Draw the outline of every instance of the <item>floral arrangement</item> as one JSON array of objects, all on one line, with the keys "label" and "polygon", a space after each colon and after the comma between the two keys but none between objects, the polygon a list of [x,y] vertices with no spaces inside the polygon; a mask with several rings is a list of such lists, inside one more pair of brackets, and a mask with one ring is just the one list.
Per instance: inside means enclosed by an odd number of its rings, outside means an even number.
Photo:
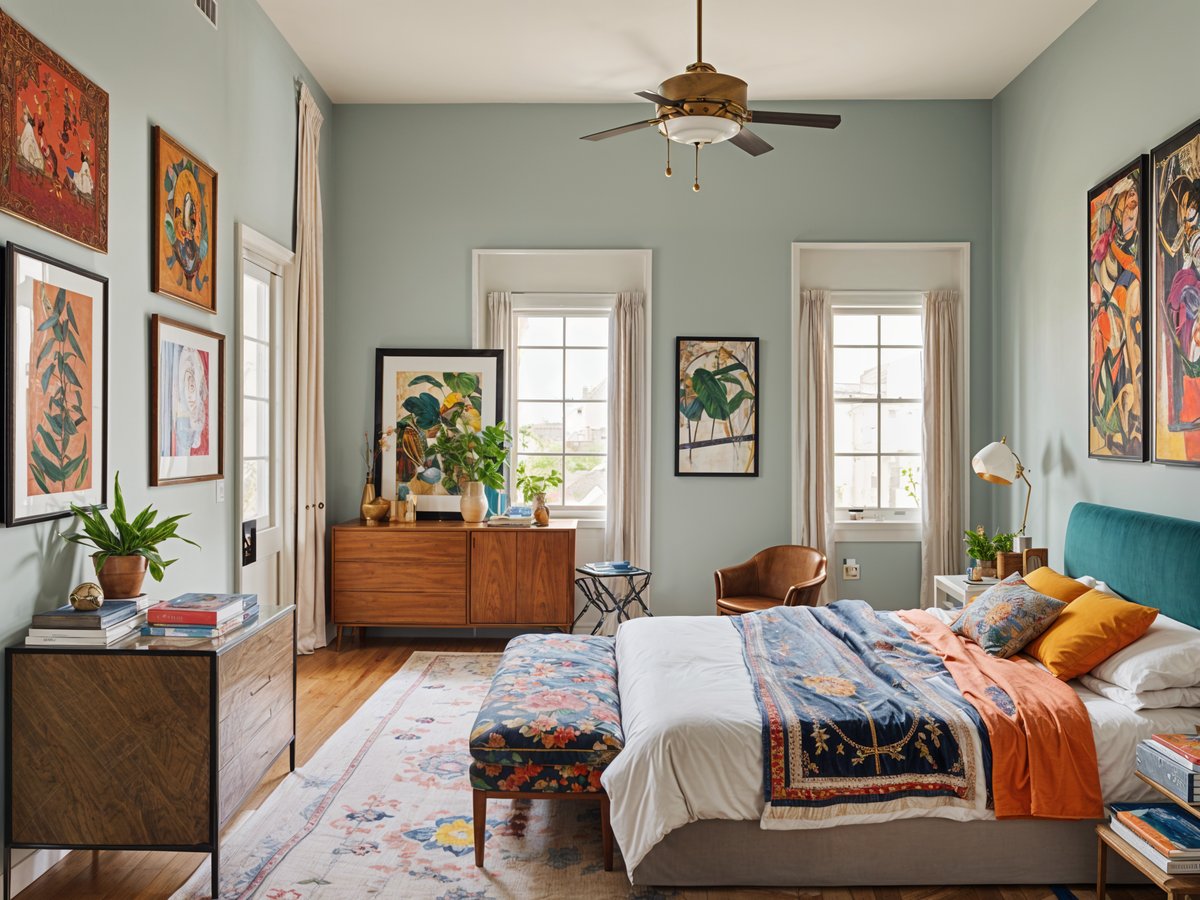
[{"label": "floral arrangement", "polygon": [[375,441],[372,441],[368,432],[363,433],[364,445],[365,479],[367,483],[373,483],[376,465],[381,454],[387,447],[388,441],[397,431],[393,426],[380,431]]}]

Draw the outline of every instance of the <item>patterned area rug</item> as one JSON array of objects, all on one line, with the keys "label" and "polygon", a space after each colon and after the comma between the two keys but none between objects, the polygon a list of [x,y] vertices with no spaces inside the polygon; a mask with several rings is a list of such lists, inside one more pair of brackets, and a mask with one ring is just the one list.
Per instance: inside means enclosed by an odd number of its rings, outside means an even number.
[{"label": "patterned area rug", "polygon": [[[615,898],[663,896],[660,891],[632,889],[617,857],[615,872],[603,871],[598,803],[489,801],[486,869],[474,867],[467,739],[500,654],[418,652],[319,749],[307,764],[285,779],[264,804],[223,840],[221,900],[308,900],[312,898],[437,898],[441,900],[503,900],[507,898]],[[209,898],[209,868],[206,862],[171,900]]]}]

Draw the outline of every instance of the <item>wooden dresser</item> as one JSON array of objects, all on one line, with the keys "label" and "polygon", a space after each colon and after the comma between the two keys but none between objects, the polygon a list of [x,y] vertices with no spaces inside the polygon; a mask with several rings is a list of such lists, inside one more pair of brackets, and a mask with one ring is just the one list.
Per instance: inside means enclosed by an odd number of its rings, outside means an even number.
[{"label": "wooden dresser", "polygon": [[542,626],[570,627],[574,614],[575,521],[557,520],[542,528],[505,529],[454,521],[422,520],[415,523],[369,525],[359,520],[332,527],[332,615],[340,640],[344,628],[371,626],[417,627]]},{"label": "wooden dresser", "polygon": [[295,606],[263,606],[257,622],[215,640],[183,640],[135,636],[105,648],[12,646],[6,649],[6,782],[4,871],[7,898],[12,848],[133,849],[210,852],[213,896],[218,896],[219,830],[235,814],[285,748],[293,770],[295,762]]}]

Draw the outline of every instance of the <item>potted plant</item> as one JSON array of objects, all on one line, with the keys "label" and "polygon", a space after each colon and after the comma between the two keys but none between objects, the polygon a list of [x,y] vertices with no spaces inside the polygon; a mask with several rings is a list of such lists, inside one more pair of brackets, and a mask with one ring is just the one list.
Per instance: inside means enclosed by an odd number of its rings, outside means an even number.
[{"label": "potted plant", "polygon": [[484,495],[484,486],[500,492],[504,487],[503,469],[512,437],[503,422],[475,429],[469,423],[465,428],[443,429],[429,451],[440,459],[442,471],[460,488],[460,508],[464,521],[475,523],[482,522],[487,514],[487,501]]},{"label": "potted plant", "polygon": [[178,539],[197,547],[196,543],[176,533],[177,523],[189,514],[175,515],[156,523],[158,512],[148,505],[131,522],[127,520],[124,501],[117,472],[114,482],[114,503],[109,523],[98,508],[88,508],[72,505],[71,510],[83,529],[83,533],[59,533],[67,542],[94,547],[92,558],[99,582],[106,598],[121,599],[139,596],[147,569],[155,581],[161,581],[166,568],[176,560],[163,560],[158,550],[159,545],[170,539]]},{"label": "potted plant", "polygon": [[1000,532],[988,538],[985,528],[981,525],[974,530],[964,531],[967,555],[972,559],[972,569],[978,569],[980,577],[996,577],[996,555],[1001,552],[1012,552],[1015,534]]},{"label": "potted plant", "polygon": [[528,472],[523,461],[518,465],[516,485],[527,503],[534,503],[534,515],[536,523],[540,525],[546,525],[549,521],[549,510],[545,502],[545,496],[548,491],[561,485],[563,481],[561,474],[552,466],[546,473],[536,474]]}]

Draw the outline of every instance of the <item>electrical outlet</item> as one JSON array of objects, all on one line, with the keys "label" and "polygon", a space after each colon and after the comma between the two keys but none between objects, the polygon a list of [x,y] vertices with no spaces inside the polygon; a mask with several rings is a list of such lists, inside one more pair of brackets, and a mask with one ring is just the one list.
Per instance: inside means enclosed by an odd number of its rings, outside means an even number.
[{"label": "electrical outlet", "polygon": [[860,580],[860,567],[855,559],[845,559],[843,566],[843,580],[847,581]]}]

